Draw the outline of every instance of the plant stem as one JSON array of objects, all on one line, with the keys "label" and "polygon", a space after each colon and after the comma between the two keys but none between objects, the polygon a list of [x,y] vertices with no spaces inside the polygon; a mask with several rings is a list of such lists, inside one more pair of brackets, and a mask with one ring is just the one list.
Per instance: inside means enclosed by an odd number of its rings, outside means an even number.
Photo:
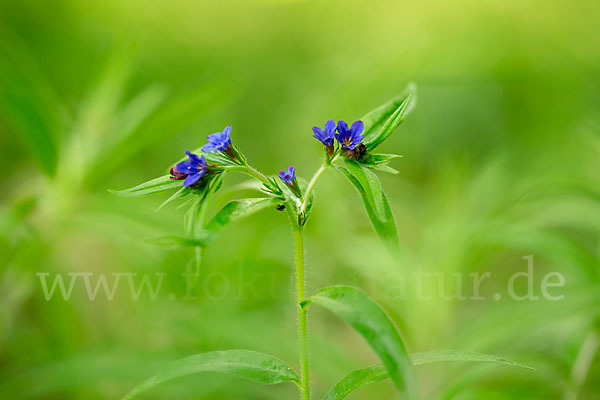
[{"label": "plant stem", "polygon": [[300,213],[303,213],[306,209],[311,194],[315,187],[317,182],[326,170],[331,164],[337,160],[339,153],[338,153],[329,161],[325,161],[319,168],[315,173],[311,179],[308,185],[305,193],[303,197],[302,205],[301,206]]},{"label": "plant stem", "polygon": [[307,310],[300,304],[305,300],[304,255],[304,236],[303,227],[298,224],[294,213],[290,210],[290,217],[293,228],[296,262],[297,308],[298,318],[299,345],[301,374],[300,378],[301,400],[310,400],[310,390],[309,372],[308,349],[307,324]]},{"label": "plant stem", "polygon": [[312,192],[318,180],[322,175],[325,171],[327,167],[327,164],[322,164],[312,177],[308,185],[305,193],[303,199],[300,211],[301,213],[305,211]]},{"label": "plant stem", "polygon": [[230,166],[224,167],[225,170],[232,171],[237,171],[245,173],[255,178],[263,183],[267,185],[270,185],[270,183],[266,177],[259,171],[253,167],[249,165],[242,165],[238,166]]}]

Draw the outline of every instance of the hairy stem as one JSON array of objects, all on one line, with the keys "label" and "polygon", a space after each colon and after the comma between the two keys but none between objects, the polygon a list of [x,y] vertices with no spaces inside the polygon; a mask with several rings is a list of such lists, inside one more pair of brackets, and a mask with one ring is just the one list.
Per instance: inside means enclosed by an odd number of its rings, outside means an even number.
[{"label": "hairy stem", "polygon": [[300,211],[301,213],[305,211],[312,192],[318,180],[324,173],[328,165],[324,163],[320,167],[315,173],[311,179],[308,185],[305,193],[303,199]]},{"label": "hairy stem", "polygon": [[[196,238],[199,230],[201,230],[204,225],[204,221],[205,219],[207,206],[204,200],[206,196],[206,193],[202,195],[202,196],[194,206],[193,214],[191,217],[191,222],[187,228],[188,232],[187,232],[190,237]],[[194,286],[200,274],[202,257],[203,249],[201,246],[194,246],[195,260],[195,271],[192,279],[191,286]]]},{"label": "hairy stem", "polygon": [[297,299],[299,342],[300,364],[301,372],[300,380],[301,400],[310,400],[310,389],[309,372],[308,349],[307,322],[307,310],[300,304],[305,300],[304,255],[304,236],[303,227],[298,224],[294,212],[288,206],[291,223],[293,227],[293,231],[295,248]]},{"label": "hairy stem", "polygon": [[224,167],[225,170],[232,171],[237,171],[245,173],[255,178],[261,182],[267,185],[271,185],[265,175],[264,175],[259,171],[253,167],[249,165],[241,165],[239,166],[230,166]]}]

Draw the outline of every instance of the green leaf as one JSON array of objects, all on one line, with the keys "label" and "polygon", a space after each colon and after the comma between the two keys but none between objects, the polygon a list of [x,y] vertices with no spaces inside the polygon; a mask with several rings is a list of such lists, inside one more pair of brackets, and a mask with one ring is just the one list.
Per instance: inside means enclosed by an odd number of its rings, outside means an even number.
[{"label": "green leaf", "polygon": [[363,162],[371,163],[375,164],[388,163],[394,159],[403,157],[401,155],[391,154],[370,154],[368,158],[364,161]]},{"label": "green leaf", "polygon": [[223,178],[223,174],[218,174],[214,175],[210,174],[199,181],[194,190],[196,196],[191,203],[190,207],[184,216],[184,224],[186,233],[191,237],[196,237],[195,235],[203,229],[206,212],[210,203],[212,197],[219,189],[222,185]]},{"label": "green leaf", "polygon": [[379,170],[385,172],[396,174],[400,172],[388,165],[395,158],[401,157],[403,156],[392,154],[370,154],[365,158],[360,160],[359,163],[371,169]]},{"label": "green leaf", "polygon": [[393,251],[398,250],[398,241],[397,232],[392,212],[384,192],[376,175],[366,167],[355,161],[350,160],[346,160],[344,166],[336,165],[336,169],[342,173],[355,187],[358,191],[363,201],[365,208],[373,226],[382,241]]},{"label": "green leaf", "polygon": [[165,236],[149,239],[149,242],[160,245],[167,246],[205,246],[217,237],[221,230],[229,224],[247,217],[265,208],[278,204],[280,200],[276,198],[247,198],[229,201],[204,227],[202,231],[198,232],[198,237]]},{"label": "green leaf", "polygon": [[186,197],[187,196],[191,193],[192,193],[192,189],[189,187],[182,186],[179,190],[172,195],[159,206],[156,210],[157,211],[161,210],[162,208],[171,202],[177,199]]},{"label": "green leaf", "polygon": [[400,172],[386,164],[381,163],[383,164],[379,164],[367,165],[368,168],[376,170],[393,174],[397,174]]},{"label": "green leaf", "polygon": [[431,363],[440,362],[460,361],[469,362],[488,362],[516,367],[531,370],[535,370],[535,368],[497,356],[474,352],[451,350],[439,350],[412,354],[411,357],[415,366]]},{"label": "green leaf", "polygon": [[325,395],[324,400],[339,400],[343,399],[355,390],[366,385],[379,382],[390,377],[382,363],[362,369],[356,370],[347,375],[343,378]]},{"label": "green leaf", "polygon": [[137,197],[157,193],[176,188],[180,188],[182,185],[182,181],[175,181],[171,179],[170,174],[151,180],[131,188],[123,190],[108,190],[113,194],[123,197]]},{"label": "green leaf", "polygon": [[[412,354],[410,357],[413,365],[416,366],[424,364],[439,362],[459,361],[474,362],[487,362],[506,365],[526,369],[534,369],[526,365],[518,363],[496,356],[478,353],[449,350],[434,351]],[[353,371],[337,383],[327,394],[323,400],[340,400],[344,398],[353,391],[365,385],[378,382],[389,378],[389,374],[383,364],[379,364],[355,371]]]},{"label": "green leaf", "polygon": [[304,302],[302,306],[312,303],[318,304],[333,312],[347,323],[361,335],[368,343],[382,361],[384,366],[399,392],[411,399],[416,397],[416,383],[411,362],[403,342],[393,323],[379,305],[361,290],[346,286],[332,286],[321,290]]},{"label": "green leaf", "polygon": [[400,95],[390,100],[386,103],[371,111],[361,119],[365,125],[364,132],[365,138],[363,142],[367,147],[367,151],[372,151],[388,137],[403,121],[408,113],[413,109],[416,102],[416,85],[412,82]]},{"label": "green leaf", "polygon": [[[204,156],[208,164],[214,164],[220,166],[239,166],[229,158],[224,155],[220,152],[216,153],[208,152],[210,153],[203,153],[201,147],[193,151],[194,154],[198,154]],[[186,157],[182,157],[181,161],[185,160],[189,157],[185,156]]]},{"label": "green leaf", "polygon": [[233,222],[240,220],[268,207],[278,204],[279,200],[275,198],[246,198],[229,201],[205,226],[204,232],[199,235],[206,242],[212,241],[224,227]]},{"label": "green leaf", "polygon": [[254,382],[268,385],[286,382],[293,382],[298,384],[299,379],[296,373],[281,360],[266,354],[252,351],[240,350],[229,350],[204,353],[191,356],[174,362],[136,387],[125,396],[123,400],[133,399],[140,394],[162,383],[183,376],[203,372],[219,372],[247,379]]}]

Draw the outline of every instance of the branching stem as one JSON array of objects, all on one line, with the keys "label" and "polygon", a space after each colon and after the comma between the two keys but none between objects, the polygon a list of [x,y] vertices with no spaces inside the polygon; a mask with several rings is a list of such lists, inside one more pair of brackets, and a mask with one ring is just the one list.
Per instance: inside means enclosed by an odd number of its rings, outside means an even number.
[{"label": "branching stem", "polygon": [[319,168],[315,173],[311,179],[304,194],[302,203],[300,213],[304,213],[305,212],[311,195],[317,182],[321,177],[329,166],[331,166],[337,159],[340,153],[338,153],[329,161],[325,161]]}]

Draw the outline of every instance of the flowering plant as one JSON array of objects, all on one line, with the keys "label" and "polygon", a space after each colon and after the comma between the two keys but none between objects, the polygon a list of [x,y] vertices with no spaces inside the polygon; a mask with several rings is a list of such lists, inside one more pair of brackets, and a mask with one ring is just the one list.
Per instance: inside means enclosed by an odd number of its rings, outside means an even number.
[{"label": "flowering plant", "polygon": [[[362,198],[368,216],[377,234],[392,253],[397,251],[398,243],[396,228],[389,204],[374,170],[397,173],[389,164],[397,155],[375,153],[376,148],[401,124],[416,103],[415,87],[411,84],[403,93],[370,112],[350,126],[344,121],[327,121],[322,128],[313,127],[314,136],[324,147],[324,161],[309,181],[297,177],[293,166],[279,172],[279,176],[268,176],[251,166],[231,138],[232,128],[230,124],[223,131],[208,136],[208,142],[198,152],[185,151],[188,158],[172,167],[169,174],[129,189],[114,193],[124,196],[138,196],[178,189],[161,206],[178,199],[189,198],[190,207],[185,219],[186,237],[170,237],[164,239],[182,245],[195,247],[198,264],[201,251],[225,225],[269,207],[287,211],[292,228],[295,246],[300,375],[279,359],[267,354],[244,350],[216,351],[194,355],[174,362],[132,390],[124,399],[129,399],[165,381],[188,374],[207,371],[223,372],[264,384],[291,382],[298,386],[301,400],[311,399],[308,341],[307,311],[310,304],[322,306],[340,317],[362,336],[381,360],[381,364],[352,372],[340,381],[323,397],[327,400],[342,399],[360,386],[389,378],[403,397],[409,399],[417,398],[417,386],[413,366],[440,361],[485,361],[527,368],[529,367],[494,356],[460,351],[437,351],[409,354],[400,333],[380,306],[359,289],[346,286],[328,286],[307,298],[305,293],[304,264],[304,227],[310,216],[315,186],[323,174],[330,169],[338,171],[355,187]],[[246,173],[260,183],[264,197],[231,200],[210,220],[205,220],[206,208],[215,192],[220,189],[224,175],[233,172]]]}]

